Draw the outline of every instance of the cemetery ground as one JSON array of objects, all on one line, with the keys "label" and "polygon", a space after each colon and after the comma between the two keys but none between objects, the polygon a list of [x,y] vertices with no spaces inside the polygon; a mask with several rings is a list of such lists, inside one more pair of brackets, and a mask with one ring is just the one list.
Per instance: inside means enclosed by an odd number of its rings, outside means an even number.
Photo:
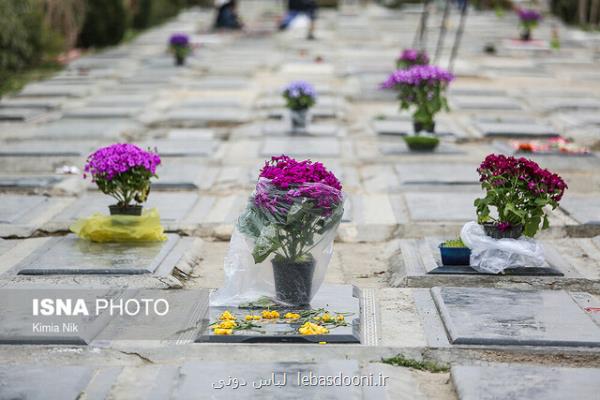
[{"label": "cemetery ground", "polygon": [[[351,4],[320,12],[315,41],[305,41],[305,31],[272,32],[277,9],[268,1],[242,2],[241,12],[252,32],[247,34],[207,33],[213,13],[193,9],[121,46],[83,56],[52,78],[28,84],[20,93],[0,100],[0,317],[0,398],[121,399],[280,396],[287,390],[289,398],[490,399],[597,399],[600,373],[600,35],[562,26],[560,50],[541,45],[524,46],[510,40],[518,35],[516,18],[487,12],[471,12],[454,71],[457,77],[449,91],[450,110],[436,120],[442,143],[434,153],[410,153],[401,136],[412,131],[410,115],[399,111],[393,94],[379,89],[402,48],[410,47],[420,16],[421,6],[396,10]],[[343,184],[347,202],[324,285],[313,303],[353,309],[351,332],[356,341],[312,343],[253,340],[241,343],[218,343],[204,338],[210,314],[209,290],[224,286],[223,262],[236,221],[255,186],[258,172],[266,158],[282,154],[321,161],[333,170]],[[481,194],[476,168],[489,153],[518,154],[511,141],[544,139],[564,136],[591,150],[584,154],[526,154],[543,166],[559,173],[570,185],[559,208],[551,212],[550,228],[536,236],[544,245],[546,268],[527,274],[434,273],[440,265],[437,243],[458,236],[462,225],[476,218],[473,200]],[[157,149],[163,159],[146,206],[158,208],[168,239],[163,242],[138,246],[84,242],[68,231],[76,220],[105,210],[112,201],[81,176],[86,157],[96,148],[119,141]],[[27,322],[11,316],[11,307],[32,293],[71,293],[148,293],[169,299],[174,311],[169,318],[145,324],[135,318],[121,325],[102,318],[90,321],[88,330],[61,336],[25,336],[17,327]],[[384,385],[295,385],[215,390],[214,384],[227,377],[256,381],[284,371],[302,374],[389,377]],[[313,82],[319,94],[307,134],[292,136],[280,89],[295,78]],[[165,45],[173,32],[186,32],[195,46],[184,67],[176,67]],[[459,20],[454,10],[439,65],[446,66]],[[429,15],[429,49],[433,54],[442,11]],[[536,29],[535,37],[547,42],[551,36],[549,20]],[[482,52],[487,43],[495,44],[496,55]]]}]

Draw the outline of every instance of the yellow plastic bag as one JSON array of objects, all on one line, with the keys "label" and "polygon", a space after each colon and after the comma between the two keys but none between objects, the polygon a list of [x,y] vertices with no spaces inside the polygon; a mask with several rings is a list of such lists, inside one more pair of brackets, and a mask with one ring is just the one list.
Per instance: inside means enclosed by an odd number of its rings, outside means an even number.
[{"label": "yellow plastic bag", "polygon": [[167,239],[160,221],[160,217],[157,210],[154,208],[144,212],[141,216],[119,215],[113,215],[109,216],[98,213],[93,214],[89,217],[76,221],[69,229],[81,238],[96,242],[121,242],[142,241],[146,242],[153,241],[163,241]]}]

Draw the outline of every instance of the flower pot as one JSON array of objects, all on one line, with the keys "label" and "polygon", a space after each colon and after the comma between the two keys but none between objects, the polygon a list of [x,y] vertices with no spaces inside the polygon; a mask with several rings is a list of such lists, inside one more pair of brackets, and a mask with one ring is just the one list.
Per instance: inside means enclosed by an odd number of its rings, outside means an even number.
[{"label": "flower pot", "polygon": [[316,261],[312,257],[306,261],[295,262],[290,260],[276,258],[272,260],[276,295],[276,299],[289,305],[300,306],[309,304]]},{"label": "flower pot", "polygon": [[428,124],[420,122],[414,121],[413,122],[414,133],[416,134],[423,131],[430,133],[434,133],[435,131],[435,122],[432,122]]},{"label": "flower pot", "polygon": [[528,30],[523,30],[520,35],[520,39],[523,41],[530,41],[531,39],[531,30],[527,29]]},{"label": "flower pot", "polygon": [[183,66],[185,63],[185,56],[181,55],[175,55],[175,65],[178,66]]},{"label": "flower pot", "polygon": [[459,265],[470,265],[470,261],[471,249],[466,247],[446,247],[441,244],[439,245],[442,264],[446,266]]},{"label": "flower pot", "polygon": [[432,136],[425,136],[416,135],[412,136],[404,136],[403,138],[408,147],[411,151],[426,152],[431,152],[435,150],[439,144],[439,138]]},{"label": "flower pot", "polygon": [[307,125],[307,117],[308,109],[303,109],[299,110],[290,110],[290,114],[292,127],[292,131],[300,131],[305,129]]},{"label": "flower pot", "polygon": [[116,205],[109,205],[110,215],[122,215],[141,216],[143,207],[142,205],[130,205],[123,207]]},{"label": "flower pot", "polygon": [[483,226],[484,232],[489,236],[495,239],[502,239],[506,238],[517,239],[522,235],[523,229],[523,225],[517,225],[511,226],[505,230],[501,230],[497,224],[493,223],[484,223]]}]

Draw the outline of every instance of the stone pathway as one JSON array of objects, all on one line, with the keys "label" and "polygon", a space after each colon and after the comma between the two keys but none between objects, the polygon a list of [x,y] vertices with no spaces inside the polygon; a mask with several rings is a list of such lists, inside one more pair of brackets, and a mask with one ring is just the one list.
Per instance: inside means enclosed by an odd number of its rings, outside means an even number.
[{"label": "stone pathway", "polygon": [[[45,290],[111,291],[160,289],[178,305],[177,315],[151,336],[140,334],[157,328],[98,319],[90,332],[61,343],[52,335],[39,339],[15,335],[4,312],[0,316],[0,398],[163,398],[188,399],[209,392],[217,398],[277,398],[284,395],[280,386],[232,388],[232,377],[252,382],[291,371],[300,374],[389,376],[385,386],[349,385],[337,388],[287,384],[286,398],[401,399],[592,399],[600,388],[600,274],[600,75],[600,35],[560,26],[562,46],[559,52],[543,46],[522,47],[510,40],[518,34],[515,16],[471,12],[449,96],[452,112],[439,115],[438,130],[444,136],[436,154],[410,154],[400,136],[412,131],[409,114],[400,113],[392,95],[377,89],[401,49],[410,46],[420,15],[420,5],[393,10],[346,1],[340,10],[321,10],[316,41],[305,41],[303,31],[273,32],[278,1],[242,1],[242,12],[253,34],[209,34],[212,12],[193,9],[121,46],[80,58],[55,77],[28,85],[20,94],[0,100],[0,285],[4,293],[0,311],[11,308],[11,293]],[[223,261],[237,216],[242,211],[264,158],[283,153],[324,162],[340,177],[347,195],[346,209],[326,278],[325,292],[342,284],[360,305],[354,329],[362,344],[250,343],[224,344],[199,339],[206,323],[208,289],[223,286]],[[548,265],[530,274],[480,275],[469,269],[457,274],[443,274],[435,246],[444,238],[456,236],[464,223],[475,218],[473,199],[480,193],[475,168],[491,152],[513,152],[509,140],[546,137],[566,136],[593,150],[588,156],[536,155],[535,160],[565,176],[570,188],[560,208],[552,212],[551,229],[540,234]],[[159,209],[169,240],[153,246],[83,244],[67,233],[69,225],[79,217],[103,211],[110,202],[79,175],[87,155],[92,149],[120,140],[157,148],[163,159],[148,205]],[[294,78],[314,82],[320,95],[307,136],[290,137],[287,116],[278,93],[281,87]],[[165,47],[172,32],[187,32],[197,46],[185,67],[175,67]],[[401,354],[401,360],[427,361],[421,370],[383,364],[380,360]],[[434,53],[441,10],[430,16],[429,51]],[[535,32],[537,39],[550,40],[550,17]],[[454,9],[448,24],[448,42],[459,24]],[[486,43],[495,43],[497,55],[486,55],[482,50]],[[446,66],[450,51],[447,43],[439,64]],[[224,390],[215,389],[213,383],[230,379]],[[432,365],[450,367],[439,372]]]}]

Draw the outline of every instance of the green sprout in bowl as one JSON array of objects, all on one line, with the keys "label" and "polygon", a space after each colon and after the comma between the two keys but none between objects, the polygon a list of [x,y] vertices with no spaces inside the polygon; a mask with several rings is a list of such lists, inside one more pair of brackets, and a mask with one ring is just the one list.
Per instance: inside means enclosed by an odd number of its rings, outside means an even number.
[{"label": "green sprout in bowl", "polygon": [[462,239],[458,238],[459,239],[454,239],[446,240],[446,241],[442,243],[442,247],[453,248],[461,248],[468,247],[463,243]]}]

